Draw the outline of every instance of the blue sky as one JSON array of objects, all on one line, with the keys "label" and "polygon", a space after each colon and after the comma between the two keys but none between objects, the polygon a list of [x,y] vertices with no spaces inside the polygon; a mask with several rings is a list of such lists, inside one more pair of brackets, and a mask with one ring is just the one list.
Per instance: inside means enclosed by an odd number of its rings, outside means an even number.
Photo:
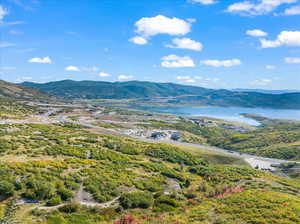
[{"label": "blue sky", "polygon": [[158,0],[14,0],[2,0],[0,4],[0,79],[15,82],[29,81],[44,82],[64,79],[110,81],[144,80],[160,82],[173,82],[215,88],[253,88],[276,89],[300,89],[300,0]]}]

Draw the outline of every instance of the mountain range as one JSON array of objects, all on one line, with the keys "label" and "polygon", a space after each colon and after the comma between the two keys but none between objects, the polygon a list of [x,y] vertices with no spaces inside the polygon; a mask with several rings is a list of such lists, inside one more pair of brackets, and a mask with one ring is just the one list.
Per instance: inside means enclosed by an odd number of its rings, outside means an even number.
[{"label": "mountain range", "polygon": [[283,109],[300,109],[300,93],[287,93],[275,94],[256,92],[233,91],[221,89],[217,90],[194,86],[183,85],[171,83],[162,83],[135,81],[123,82],[83,81],[64,80],[62,81],[58,81],[46,83],[40,83],[26,82],[22,83],[22,86],[33,88],[53,96],[65,99],[137,99],[147,101],[150,103],[154,98],[157,102],[157,99],[164,98],[164,102],[175,104],[187,104],[201,106],[219,106],[252,107],[278,108]]}]

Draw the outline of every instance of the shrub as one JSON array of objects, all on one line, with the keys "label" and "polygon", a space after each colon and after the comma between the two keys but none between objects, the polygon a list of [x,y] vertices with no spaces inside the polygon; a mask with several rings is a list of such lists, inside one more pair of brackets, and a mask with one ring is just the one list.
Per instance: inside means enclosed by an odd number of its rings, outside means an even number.
[{"label": "shrub", "polygon": [[14,195],[14,185],[11,183],[7,181],[1,181],[0,184],[0,195],[5,197],[9,197]]},{"label": "shrub", "polygon": [[126,209],[133,208],[148,208],[152,206],[153,202],[153,197],[151,193],[147,192],[137,191],[133,191],[135,192],[126,193],[121,196],[120,201],[122,207]]},{"label": "shrub", "polygon": [[47,205],[48,206],[55,206],[60,204],[61,202],[61,198],[59,197],[55,197],[51,199],[46,203]]},{"label": "shrub", "polygon": [[73,213],[77,212],[80,208],[80,205],[77,203],[71,202],[73,203],[69,203],[59,208],[60,213],[61,212],[68,213]]},{"label": "shrub", "polygon": [[74,193],[71,191],[65,188],[60,188],[59,190],[58,188],[58,193],[61,197],[61,199],[65,201],[69,199],[74,197]]},{"label": "shrub", "polygon": [[163,211],[168,212],[166,211],[171,211],[175,210],[175,208],[179,207],[179,202],[169,196],[165,195],[162,195],[156,199],[154,203],[155,209],[153,210],[159,211]]}]

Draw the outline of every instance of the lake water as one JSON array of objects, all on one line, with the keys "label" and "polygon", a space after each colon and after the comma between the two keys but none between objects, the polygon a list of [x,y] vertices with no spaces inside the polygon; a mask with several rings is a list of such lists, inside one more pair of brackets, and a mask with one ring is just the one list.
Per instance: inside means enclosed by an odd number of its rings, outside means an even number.
[{"label": "lake water", "polygon": [[227,107],[154,107],[148,108],[146,107],[136,108],[137,109],[141,109],[150,111],[154,112],[167,113],[178,115],[195,116],[204,116],[221,119],[231,121],[243,122],[248,124],[257,126],[259,123],[253,119],[247,118],[241,115],[243,113],[258,114],[270,118],[286,119],[295,120],[300,120],[300,110],[288,110],[276,109],[254,108]]}]

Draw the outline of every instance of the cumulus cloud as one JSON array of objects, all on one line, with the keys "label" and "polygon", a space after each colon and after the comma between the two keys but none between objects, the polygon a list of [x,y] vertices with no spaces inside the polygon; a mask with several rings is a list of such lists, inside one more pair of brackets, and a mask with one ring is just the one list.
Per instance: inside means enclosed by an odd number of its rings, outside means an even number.
[{"label": "cumulus cloud", "polygon": [[291,4],[296,2],[299,0],[265,0],[249,1],[245,0],[247,1],[243,1],[232,4],[227,8],[227,12],[233,13],[237,13],[243,15],[251,15],[251,16],[268,14],[268,13],[272,12],[282,5],[287,4]]},{"label": "cumulus cloud", "polygon": [[238,59],[232,59],[228,60],[205,60],[201,61],[201,64],[214,67],[229,67],[236,66],[241,64],[241,61]]},{"label": "cumulus cloud", "polygon": [[273,70],[277,68],[275,65],[266,65],[265,68],[269,70]]},{"label": "cumulus cloud", "polygon": [[70,65],[71,66],[67,66],[65,69],[65,71],[69,71],[78,72],[81,70],[76,66],[74,66]]},{"label": "cumulus cloud", "polygon": [[259,79],[255,80],[251,81],[250,85],[251,84],[253,86],[266,86],[272,83],[272,80],[270,79]]},{"label": "cumulus cloud", "polygon": [[8,12],[1,4],[0,6],[0,24],[4,23],[3,22],[4,17],[8,14]]},{"label": "cumulus cloud", "polygon": [[171,18],[162,15],[158,15],[154,17],[144,17],[135,23],[137,33],[144,37],[148,37],[153,36],[160,34],[179,35],[184,35],[190,32],[191,28],[191,23],[181,19],[175,17]]},{"label": "cumulus cloud", "polygon": [[162,60],[161,65],[162,67],[171,68],[189,67],[195,67],[195,64],[193,60],[188,56],[181,56],[173,55],[169,55],[162,58],[160,59]]},{"label": "cumulus cloud", "polygon": [[134,76],[130,75],[125,75],[123,74],[118,76],[118,80],[122,81],[123,80],[129,80],[134,78]]},{"label": "cumulus cloud", "polygon": [[263,31],[258,29],[253,29],[255,30],[247,30],[246,33],[247,35],[255,37],[263,37],[268,35],[269,34]]},{"label": "cumulus cloud", "polygon": [[103,72],[101,72],[97,75],[100,77],[108,77],[113,76],[111,74]]},{"label": "cumulus cloud", "polygon": [[208,5],[215,4],[218,2],[214,0],[190,0],[191,2],[198,3],[205,5]]},{"label": "cumulus cloud", "polygon": [[285,63],[292,64],[300,64],[300,58],[292,57],[287,57],[284,59]]},{"label": "cumulus cloud", "polygon": [[41,58],[35,57],[28,60],[29,63],[36,63],[47,64],[51,64],[52,62],[51,58],[47,56],[48,57]]},{"label": "cumulus cloud", "polygon": [[300,5],[296,5],[298,6],[294,6],[289,8],[284,11],[284,14],[287,15],[291,16],[294,15],[300,15]]},{"label": "cumulus cloud", "polygon": [[166,47],[173,48],[187,49],[196,51],[200,51],[204,48],[203,47],[202,43],[196,41],[189,38],[174,38],[172,41],[173,44],[171,45],[166,45]]},{"label": "cumulus cloud", "polygon": [[175,17],[171,18],[162,15],[158,15],[154,17],[144,17],[139,20],[135,23],[135,28],[136,26],[135,32],[139,35],[129,39],[129,41],[139,45],[144,45],[148,43],[149,39],[153,36],[160,34],[164,34],[171,35],[175,36],[184,35],[190,32],[191,30],[191,24],[196,21],[194,20],[196,19],[185,19],[187,20],[180,19]]},{"label": "cumulus cloud", "polygon": [[132,38],[128,41],[132,41],[131,42],[136,44],[139,45],[144,45],[148,43],[148,40],[143,37],[139,36],[136,36]]},{"label": "cumulus cloud", "polygon": [[270,40],[262,39],[260,40],[262,49],[263,48],[272,48],[282,46],[300,46],[300,31],[283,31],[276,37],[278,38],[274,40]]}]

